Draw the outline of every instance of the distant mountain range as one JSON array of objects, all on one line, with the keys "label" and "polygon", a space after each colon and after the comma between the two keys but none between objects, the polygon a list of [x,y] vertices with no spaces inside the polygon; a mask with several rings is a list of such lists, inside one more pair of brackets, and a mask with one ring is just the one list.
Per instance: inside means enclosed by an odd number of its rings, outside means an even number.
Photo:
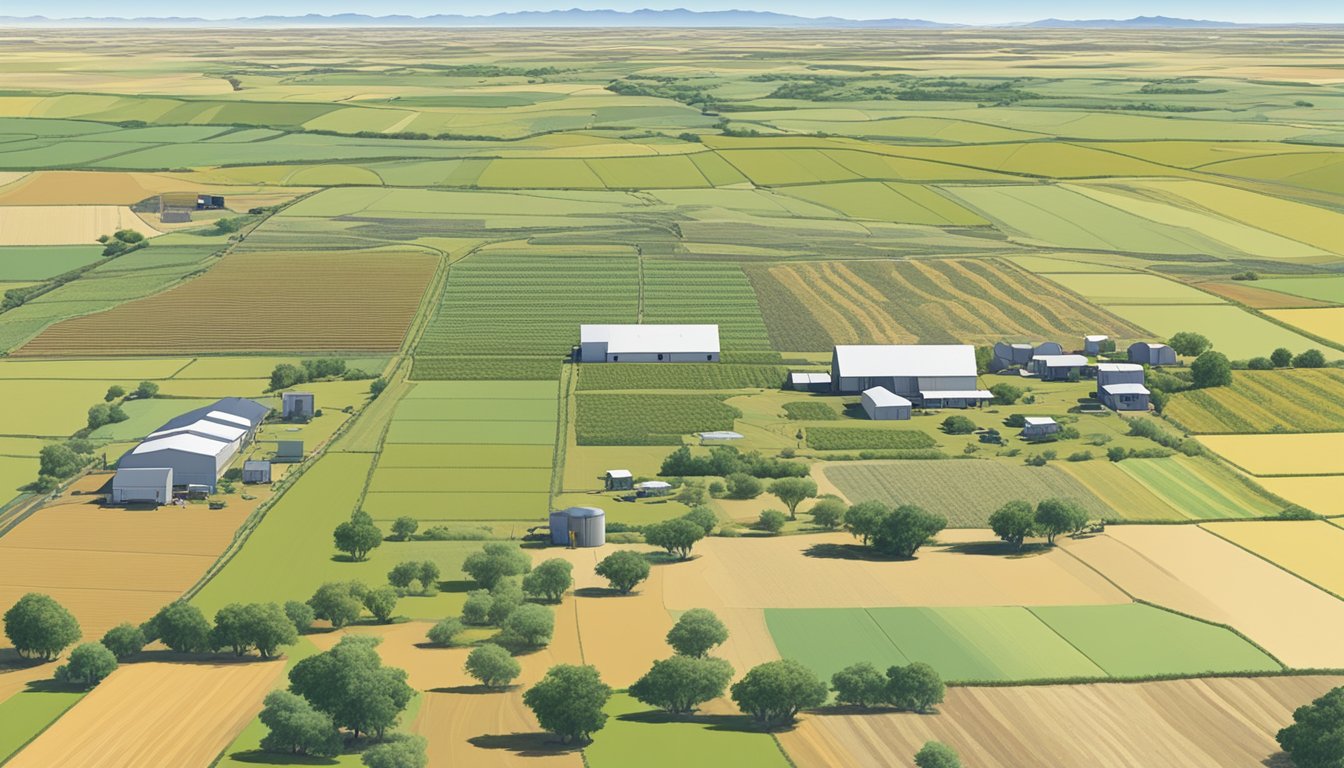
[{"label": "distant mountain range", "polygon": [[[861,20],[832,17],[813,18],[763,11],[738,10],[694,11],[685,9],[620,11],[575,9],[562,10],[509,12],[486,15],[458,15],[444,14],[419,17],[404,15],[373,16],[355,13],[290,16],[275,15],[224,19],[208,19],[196,17],[94,17],[64,18],[0,16],[0,27],[127,26],[202,27],[262,26],[267,27],[603,27],[722,28],[726,27],[801,28],[949,29],[973,26],[902,18]],[[992,25],[1002,27],[1035,28],[1154,29],[1221,28],[1247,26],[1230,22],[1173,18],[1158,16],[1143,16],[1122,20],[1107,19],[1079,20],[1048,19],[1018,24]]]}]

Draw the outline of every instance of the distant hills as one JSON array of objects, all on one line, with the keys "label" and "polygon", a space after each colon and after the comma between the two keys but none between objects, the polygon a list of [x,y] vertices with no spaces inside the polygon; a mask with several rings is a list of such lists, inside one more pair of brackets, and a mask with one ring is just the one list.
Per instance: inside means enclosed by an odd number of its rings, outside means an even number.
[{"label": "distant hills", "polygon": [[[311,14],[296,16],[273,15],[224,19],[209,19],[197,17],[93,17],[65,18],[0,16],[0,26],[13,27],[121,26],[210,27],[636,27],[663,28],[814,28],[935,29],[967,28],[974,25],[951,24],[918,19],[893,18],[860,20],[835,17],[805,17],[765,11],[738,10],[694,11],[685,9],[620,11],[608,10],[587,10],[575,8],[566,10],[507,12],[488,15],[441,14],[421,17],[402,15],[374,16],[356,13],[327,15]],[[1001,27],[1057,29],[1081,28],[1102,29],[1183,29],[1252,26],[1229,22],[1149,16],[1121,20],[1111,19],[1077,20],[1048,19],[1018,24],[991,25]]]}]

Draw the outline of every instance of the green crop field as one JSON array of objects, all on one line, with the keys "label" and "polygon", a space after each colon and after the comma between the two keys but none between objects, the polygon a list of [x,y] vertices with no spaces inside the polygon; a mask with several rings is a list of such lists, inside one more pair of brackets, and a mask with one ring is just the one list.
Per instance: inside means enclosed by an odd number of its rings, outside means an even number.
[{"label": "green crop field", "polygon": [[1120,462],[1119,466],[1132,477],[1166,499],[1186,517],[1200,519],[1240,518],[1276,514],[1281,507],[1242,484],[1228,471],[1206,459],[1176,456],[1157,459],[1130,459]]},{"label": "green crop field", "polygon": [[786,402],[781,406],[790,420],[839,420],[841,416],[838,410],[826,402],[817,400]]},{"label": "green crop field", "polygon": [[0,733],[0,764],[6,761],[83,697],[86,692],[74,691],[51,691],[38,689],[21,691],[0,702],[0,721],[5,722],[5,727]]},{"label": "green crop field", "polygon": [[936,443],[928,434],[919,430],[888,428],[812,427],[806,430],[806,440],[809,447],[818,450],[851,450],[878,449],[911,450],[933,448]]},{"label": "green crop field", "polygon": [[1295,369],[1268,371],[1235,371],[1231,386],[1187,390],[1174,395],[1164,409],[1164,416],[1193,433],[1243,433],[1315,431],[1344,431],[1344,371],[1336,369]]},{"label": "green crop field", "polygon": [[0,246],[0,281],[41,281],[97,261],[101,258],[102,246]]},{"label": "green crop field", "polygon": [[1264,288],[1292,295],[1340,304],[1344,304],[1344,277],[1336,276],[1323,276],[1308,278],[1272,278],[1255,281],[1254,286],[1258,288]]},{"label": "green crop field", "polygon": [[562,362],[558,359],[530,358],[472,357],[461,356],[436,357],[416,356],[411,375],[418,380],[553,380],[559,378]]},{"label": "green crop field", "polygon": [[1321,347],[1319,343],[1235,306],[1177,305],[1119,305],[1109,308],[1116,314],[1164,339],[1182,331],[1190,331],[1202,334],[1211,340],[1215,349],[1234,359],[1246,359],[1258,356],[1266,356],[1278,347],[1285,347],[1295,352]]},{"label": "green crop field", "polygon": [[584,393],[576,396],[577,412],[575,427],[579,445],[680,445],[684,436],[701,431],[731,430],[740,412],[717,397],[701,395],[667,395],[599,394]]},{"label": "green crop field", "polygon": [[778,388],[784,381],[788,372],[787,368],[775,365],[711,363],[645,364],[622,363],[618,364],[589,364],[580,367],[579,390],[640,390],[663,389],[724,390],[751,388]]},{"label": "green crop field", "polygon": [[745,768],[787,768],[791,763],[768,733],[718,727],[711,721],[683,720],[663,718],[649,712],[647,707],[624,694],[616,694],[605,708],[609,719],[599,738],[584,750],[584,759],[591,768],[615,768],[637,764],[649,768],[678,768],[687,764],[708,765],[722,764]]}]

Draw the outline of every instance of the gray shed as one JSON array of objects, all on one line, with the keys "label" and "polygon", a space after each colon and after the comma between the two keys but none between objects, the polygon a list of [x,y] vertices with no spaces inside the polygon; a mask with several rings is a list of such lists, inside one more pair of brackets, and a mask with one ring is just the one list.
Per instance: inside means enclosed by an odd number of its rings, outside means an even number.
[{"label": "gray shed", "polygon": [[1109,340],[1108,335],[1088,335],[1083,338],[1084,343],[1083,348],[1085,354],[1094,355],[1101,353],[1103,348]]},{"label": "gray shed", "polygon": [[1033,351],[1033,356],[1064,355],[1063,346],[1056,342],[1042,342],[1035,347]]},{"label": "gray shed", "polygon": [[551,512],[549,518],[552,544],[585,548],[602,546],[605,542],[605,514],[603,510],[595,507],[571,507],[564,510]]},{"label": "gray shed", "polygon": [[1117,383],[1099,386],[1098,397],[1105,406],[1117,411],[1148,411],[1151,392],[1142,383]]},{"label": "gray shed", "polygon": [[909,420],[911,416],[912,402],[906,398],[895,394],[883,387],[873,387],[863,392],[861,396],[861,405],[871,420]]},{"label": "gray shed", "polygon": [[304,446],[302,440],[277,440],[277,446],[273,460],[276,462],[298,462],[303,460],[304,456]]},{"label": "gray shed", "polygon": [[140,503],[167,504],[172,500],[173,470],[167,467],[148,467],[146,468],[124,468],[117,471],[112,481],[111,502],[119,504]]},{"label": "gray shed", "polygon": [[244,462],[242,470],[242,481],[245,483],[270,483],[272,480],[272,471],[271,462],[259,460],[249,460]]},{"label": "gray shed", "polygon": [[608,491],[622,491],[633,490],[633,475],[629,470],[623,469],[613,469],[606,472],[604,478],[604,489]]},{"label": "gray shed", "polygon": [[1172,365],[1177,364],[1177,357],[1173,349],[1169,345],[1158,343],[1152,343],[1136,342],[1128,347],[1128,360],[1132,363],[1155,366]]},{"label": "gray shed", "polygon": [[291,391],[282,394],[282,418],[286,420],[298,420],[305,421],[312,418],[315,413],[315,397],[312,393],[306,392]]},{"label": "gray shed", "polygon": [[659,481],[655,480],[642,482],[636,485],[636,490],[640,496],[661,496],[669,494],[672,489],[671,484],[664,481]]},{"label": "gray shed", "polygon": [[1061,431],[1061,427],[1052,417],[1026,417],[1024,425],[1020,435],[1025,438],[1037,438],[1055,434]]},{"label": "gray shed", "polygon": [[1060,381],[1081,378],[1088,373],[1088,359],[1081,355],[1038,355],[1032,358],[1030,365],[1030,371],[1045,381]]},{"label": "gray shed", "polygon": [[832,385],[830,373],[814,372],[791,372],[789,376],[788,385],[790,389],[797,391],[820,392],[831,392]]}]

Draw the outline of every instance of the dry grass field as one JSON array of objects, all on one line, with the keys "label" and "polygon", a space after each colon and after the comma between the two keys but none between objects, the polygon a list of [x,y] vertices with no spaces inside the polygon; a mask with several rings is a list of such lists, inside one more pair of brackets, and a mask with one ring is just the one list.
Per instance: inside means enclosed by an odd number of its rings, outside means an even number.
[{"label": "dry grass field", "polygon": [[1310,434],[1211,435],[1201,436],[1200,441],[1233,464],[1254,475],[1317,475],[1340,473],[1342,464],[1340,456],[1344,456],[1344,432]]},{"label": "dry grass field", "polygon": [[1337,595],[1344,595],[1344,570],[1339,559],[1344,550],[1344,530],[1324,521],[1257,521],[1249,524],[1227,523],[1212,523],[1201,526],[1215,534],[1268,560]]},{"label": "dry grass field", "polygon": [[1344,474],[1324,476],[1257,478],[1257,482],[1267,490],[1293,503],[1299,504],[1318,514],[1327,515],[1344,515]]},{"label": "dry grass field", "polygon": [[1337,668],[1344,665],[1344,648],[1334,639],[1344,632],[1344,602],[1280,568],[1196,526],[1111,526],[1104,535],[1065,542],[1065,549],[1135,597],[1214,622],[1230,624],[1291,668]]},{"label": "dry grass field", "polygon": [[159,174],[139,173],[113,173],[86,171],[37,171],[0,187],[0,206],[131,205],[163,192],[195,192],[202,189],[199,183]]},{"label": "dry grass field", "polygon": [[281,678],[285,665],[280,661],[254,661],[236,663],[174,663],[146,662],[123,666],[8,762],[8,768],[52,768],[58,765],[84,768],[144,768],[148,766],[172,766],[176,768],[207,768],[260,709],[262,700]]},{"label": "dry grass field", "polygon": [[386,351],[398,348],[437,265],[437,257],[417,252],[237,253],[226,257],[200,277],[153,296],[123,304],[108,311],[63,321],[51,326],[15,353],[28,356],[62,356],[152,353],[291,351]]},{"label": "dry grass field", "polygon": [[911,766],[911,756],[929,739],[953,745],[966,765],[981,768],[1017,768],[1031,764],[1059,768],[1182,766],[1193,768],[1278,765],[1268,761],[1279,753],[1274,734],[1290,722],[1293,709],[1344,682],[1339,676],[1185,680],[1141,683],[987,688],[951,687],[937,714],[816,714],[805,717],[797,729],[779,734],[780,741],[798,768]]},{"label": "dry grass field", "polygon": [[[1326,339],[1336,344],[1344,344],[1344,307],[1331,307],[1327,308],[1268,310],[1264,313],[1275,319],[1293,326],[1321,338]],[[1338,356],[1333,351],[1331,356]]]},{"label": "dry grass field", "polygon": [[107,205],[54,205],[32,206],[0,205],[0,246],[25,245],[93,244],[100,235],[109,235],[119,229],[131,228],[151,237],[160,233],[125,206]]}]

